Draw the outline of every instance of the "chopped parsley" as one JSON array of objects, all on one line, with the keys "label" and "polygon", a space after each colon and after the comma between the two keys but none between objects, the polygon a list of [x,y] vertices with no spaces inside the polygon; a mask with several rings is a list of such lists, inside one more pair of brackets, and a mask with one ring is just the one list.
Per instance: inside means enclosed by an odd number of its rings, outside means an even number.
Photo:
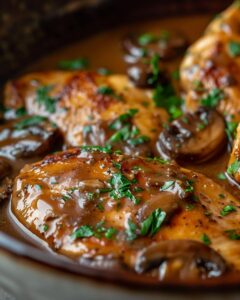
[{"label": "chopped parsley", "polygon": [[14,124],[14,128],[18,130],[20,130],[30,126],[39,125],[39,123],[41,123],[47,120],[48,119],[42,116],[34,115],[36,116],[32,116],[24,119]]},{"label": "chopped parsley", "polygon": [[234,41],[230,41],[228,44],[228,51],[230,55],[230,56],[235,57],[239,56],[240,54],[240,42]]},{"label": "chopped parsley", "polygon": [[201,99],[201,105],[214,108],[215,107],[217,106],[220,101],[224,98],[224,93],[221,89],[217,88],[215,88],[211,90],[205,97]]},{"label": "chopped parsley", "polygon": [[148,235],[152,236],[156,234],[159,230],[166,217],[166,212],[162,211],[160,208],[158,208],[152,212],[141,224],[141,235],[145,236]]},{"label": "chopped parsley", "polygon": [[161,186],[160,191],[166,191],[167,190],[175,184],[175,181],[166,181],[162,187]]},{"label": "chopped parsley", "polygon": [[108,145],[104,147],[100,146],[81,146],[80,148],[84,151],[94,152],[97,151],[110,154],[112,153],[112,150],[110,145]]},{"label": "chopped parsley", "polygon": [[105,233],[105,237],[108,239],[110,239],[114,238],[114,237],[118,232],[118,230],[112,227],[110,227],[110,229],[109,227]]},{"label": "chopped parsley", "polygon": [[129,240],[131,241],[137,238],[137,227],[135,223],[133,223],[129,218],[128,220],[128,225],[126,231],[126,232],[128,239]]},{"label": "chopped parsley", "polygon": [[109,125],[109,128],[113,130],[115,129],[116,130],[118,129],[124,124],[128,121],[135,115],[138,113],[138,109],[129,109],[126,113],[122,114],[114,121]]},{"label": "chopped parsley", "polygon": [[226,180],[226,176],[225,173],[221,172],[223,173],[218,173],[217,176],[218,179],[222,180]]},{"label": "chopped parsley", "polygon": [[74,239],[81,238],[92,237],[94,235],[94,231],[92,227],[93,226],[84,225],[82,226],[81,226],[76,230],[72,233],[71,237]]},{"label": "chopped parsley", "polygon": [[187,179],[186,184],[185,192],[193,192],[194,190],[194,186],[193,188],[194,181],[192,180],[188,180]]},{"label": "chopped parsley", "polygon": [[154,102],[157,107],[161,107],[167,110],[171,117],[173,119],[182,115],[181,106],[183,102],[183,100],[175,94],[175,92],[171,84],[164,86],[159,84],[156,88],[153,93],[153,98]]},{"label": "chopped parsley", "polygon": [[211,244],[211,241],[208,235],[204,233],[201,237],[202,242],[206,245],[207,245],[207,246]]},{"label": "chopped parsley", "polygon": [[238,232],[234,229],[230,230],[226,230],[225,233],[227,233],[227,234],[229,238],[229,239],[234,240],[240,240],[240,234],[238,233],[236,233]]},{"label": "chopped parsley", "polygon": [[113,89],[111,87],[107,86],[100,86],[97,91],[98,94],[107,95],[114,95],[115,93]]},{"label": "chopped parsley", "polygon": [[227,205],[221,210],[220,214],[221,216],[225,216],[233,212],[236,212],[237,210],[235,206],[231,205]]},{"label": "chopped parsley", "polygon": [[150,64],[152,71],[152,76],[148,79],[148,83],[150,84],[154,84],[157,83],[160,72],[159,65],[160,60],[160,56],[158,54],[154,54],[151,59]]},{"label": "chopped parsley", "polygon": [[36,91],[36,102],[39,104],[44,106],[47,112],[48,111],[50,113],[54,113],[56,110],[56,101],[57,99],[50,96],[49,97],[49,93],[52,89],[54,87],[51,85],[46,85],[48,86],[43,86],[38,88]]},{"label": "chopped parsley", "polygon": [[21,107],[17,109],[15,113],[16,115],[16,117],[21,117],[25,115],[26,115],[27,112],[26,111],[25,107]]},{"label": "chopped parsley", "polygon": [[238,124],[237,122],[230,121],[226,121],[226,129],[225,129],[228,139],[231,140],[235,138],[236,136],[236,131]]},{"label": "chopped parsley", "polygon": [[238,171],[240,168],[240,161],[238,160],[236,160],[228,167],[227,172],[229,175],[235,175]]},{"label": "chopped parsley", "polygon": [[47,224],[44,224],[43,226],[43,230],[44,232],[48,231],[49,227]]},{"label": "chopped parsley", "polygon": [[195,207],[195,205],[193,204],[187,204],[185,207],[186,210],[189,211],[193,210]]},{"label": "chopped parsley", "polygon": [[89,66],[89,61],[85,58],[77,58],[79,59],[68,60],[64,60],[59,62],[58,64],[58,68],[64,70],[83,70],[88,68]]},{"label": "chopped parsley", "polygon": [[138,39],[138,43],[142,46],[145,46],[149,44],[157,41],[158,39],[159,38],[155,35],[151,33],[145,33],[141,35],[140,35]]},{"label": "chopped parsley", "polygon": [[132,182],[125,176],[121,173],[114,173],[109,182],[112,188],[112,190],[109,194],[113,199],[117,199],[126,198],[130,199],[135,204],[139,204],[140,200],[133,195],[130,189],[132,185]]}]

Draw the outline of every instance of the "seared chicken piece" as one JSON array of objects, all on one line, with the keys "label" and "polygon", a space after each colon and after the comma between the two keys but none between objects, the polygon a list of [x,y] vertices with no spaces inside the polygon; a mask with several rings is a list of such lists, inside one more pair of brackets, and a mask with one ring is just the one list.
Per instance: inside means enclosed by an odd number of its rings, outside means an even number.
[{"label": "seared chicken piece", "polygon": [[64,134],[68,146],[78,146],[86,144],[104,146],[106,143],[116,149],[120,149],[125,153],[148,155],[155,151],[155,144],[164,122],[168,121],[168,115],[164,109],[156,108],[151,98],[149,92],[138,89],[131,84],[126,77],[122,75],[102,76],[95,73],[85,72],[62,72],[54,71],[52,72],[38,73],[27,75],[17,80],[8,83],[5,90],[5,107],[12,109],[18,109],[24,106],[30,115],[39,115],[47,117],[59,127]]},{"label": "seared chicken piece", "polygon": [[226,116],[228,121],[240,121],[240,107],[239,103],[240,95],[240,33],[239,29],[240,23],[240,6],[233,5],[215,19],[207,29],[205,35],[190,47],[181,65],[181,84],[186,97],[186,111],[192,111],[197,109],[200,105],[215,107]]},{"label": "seared chicken piece", "polygon": [[145,273],[163,280],[174,276],[181,279],[218,277],[229,269],[240,271],[240,244],[238,240],[240,236],[240,203],[220,186],[204,176],[182,168],[163,160],[121,155],[116,154],[107,148],[88,146],[81,149],[74,149],[50,156],[37,163],[25,166],[15,181],[12,199],[12,211],[20,222],[33,233],[48,243],[51,248],[60,253],[78,260],[82,263],[88,261],[103,268],[109,266],[129,268],[139,273]]},{"label": "seared chicken piece", "polygon": [[[189,49],[181,67],[181,82],[186,98],[186,111],[195,111],[200,105],[211,106],[216,106],[219,111],[223,114],[227,122],[227,131],[230,139],[235,138],[235,131],[240,119],[240,26],[240,4],[236,2],[214,20],[212,22],[207,29],[205,35],[201,38]],[[237,131],[237,135],[234,144],[227,173],[238,182],[240,182],[240,163],[239,159],[240,133],[240,126]]]}]

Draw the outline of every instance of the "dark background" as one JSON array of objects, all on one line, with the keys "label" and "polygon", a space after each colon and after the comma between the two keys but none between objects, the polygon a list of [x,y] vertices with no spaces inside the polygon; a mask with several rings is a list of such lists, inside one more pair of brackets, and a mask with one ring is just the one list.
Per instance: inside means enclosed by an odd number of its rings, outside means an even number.
[{"label": "dark background", "polygon": [[46,1],[34,0],[5,0],[0,2],[0,84],[10,77],[15,76],[22,68],[36,59],[57,47],[61,46],[108,27],[118,25],[116,24],[142,19],[178,15],[209,12],[213,14],[223,9],[233,1],[226,0],[139,0],[50,0]]}]

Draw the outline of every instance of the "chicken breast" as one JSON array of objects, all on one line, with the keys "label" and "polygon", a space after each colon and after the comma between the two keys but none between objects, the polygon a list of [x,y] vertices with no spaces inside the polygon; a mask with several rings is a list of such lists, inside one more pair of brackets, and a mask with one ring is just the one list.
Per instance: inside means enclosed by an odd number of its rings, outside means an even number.
[{"label": "chicken breast", "polygon": [[240,127],[238,127],[237,133],[235,132],[240,120],[240,23],[240,4],[236,2],[211,22],[203,37],[191,46],[181,66],[181,82],[186,98],[186,111],[194,111],[200,106],[205,106],[216,107],[226,120],[226,129],[230,141],[234,140],[232,153],[230,158],[229,165],[227,172],[230,177],[239,183],[240,181],[240,163],[239,159],[240,155],[239,151],[240,141]]},{"label": "chicken breast", "polygon": [[239,243],[240,231],[240,203],[220,186],[204,176],[179,167],[161,159],[152,159],[116,154],[107,148],[95,147],[84,147],[80,149],[73,149],[47,157],[42,161],[25,167],[15,180],[11,204],[14,215],[30,231],[48,243],[53,250],[82,262],[96,262],[102,269],[107,264],[129,269],[165,280],[170,276],[182,279],[218,277],[230,269],[240,271]]},{"label": "chicken breast", "polygon": [[240,7],[235,4],[230,7],[211,22],[204,35],[189,48],[181,66],[181,84],[186,97],[186,110],[194,110],[201,105],[212,106],[217,106],[218,110],[226,116],[229,121],[240,121],[240,107],[239,103],[240,95],[240,36],[239,28],[240,24]]},{"label": "chicken breast", "polygon": [[18,109],[22,107],[26,108],[28,114],[33,115],[39,115],[47,117],[59,127],[64,134],[66,142],[68,146],[93,145],[98,145],[102,146],[108,144],[127,153],[141,154],[148,155],[155,149],[155,143],[164,123],[168,120],[168,114],[164,109],[156,108],[151,98],[150,92],[138,89],[133,86],[124,75],[118,75],[104,76],[89,72],[67,72],[54,71],[30,74],[8,83],[5,89],[5,106],[10,109]]}]

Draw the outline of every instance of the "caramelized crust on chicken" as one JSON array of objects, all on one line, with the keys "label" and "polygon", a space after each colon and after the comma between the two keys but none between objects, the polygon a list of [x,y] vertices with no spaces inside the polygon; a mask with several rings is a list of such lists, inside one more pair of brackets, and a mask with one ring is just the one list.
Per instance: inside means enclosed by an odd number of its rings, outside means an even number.
[{"label": "caramelized crust on chicken", "polygon": [[25,167],[15,181],[12,199],[12,210],[20,222],[32,232],[48,243],[51,248],[58,252],[83,262],[97,260],[99,265],[104,268],[104,262],[120,267],[129,268],[139,273],[146,273],[150,276],[160,276],[161,281],[170,277],[185,279],[192,277],[201,278],[218,277],[229,269],[240,270],[240,244],[235,239],[240,229],[240,204],[234,197],[226,192],[223,188],[204,176],[187,170],[163,160],[120,155],[113,153],[107,148],[86,147],[81,149],[74,149],[50,156],[39,162]]},{"label": "caramelized crust on chicken", "polygon": [[17,80],[8,83],[5,90],[5,107],[12,109],[18,109],[24,106],[29,114],[36,115],[46,116],[60,128],[64,133],[67,144],[71,146],[78,146],[86,144],[103,146],[107,143],[111,144],[114,148],[123,150],[126,153],[142,154],[147,155],[154,150],[157,137],[162,128],[163,123],[167,121],[168,115],[164,109],[156,108],[148,92],[135,88],[124,75],[120,75],[102,76],[95,73],[87,72],[62,72],[54,71],[27,75]]},{"label": "caramelized crust on chicken", "polygon": [[186,109],[191,111],[196,109],[200,105],[217,106],[220,112],[224,114],[229,121],[240,121],[240,107],[239,103],[240,95],[240,25],[240,7],[235,4],[214,19],[207,29],[203,37],[201,38],[189,48],[181,66],[181,81],[182,87],[186,96]]}]

